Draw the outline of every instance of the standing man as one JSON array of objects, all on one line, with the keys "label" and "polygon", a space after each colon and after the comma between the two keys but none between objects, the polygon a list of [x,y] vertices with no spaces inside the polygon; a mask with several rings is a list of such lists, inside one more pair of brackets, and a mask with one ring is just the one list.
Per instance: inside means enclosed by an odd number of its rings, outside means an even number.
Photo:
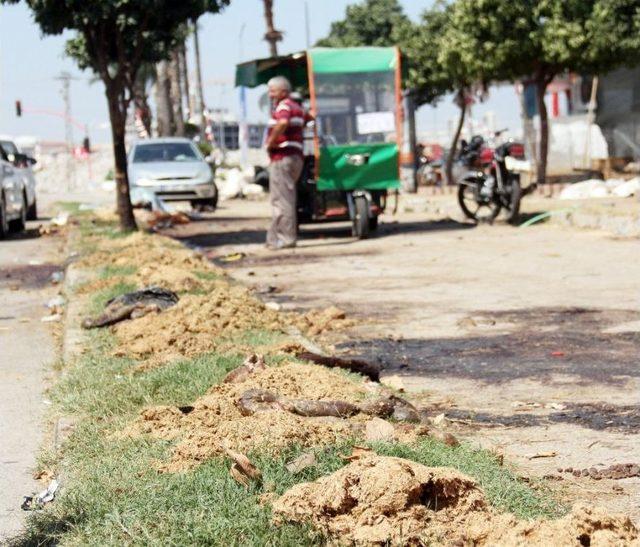
[{"label": "standing man", "polygon": [[272,222],[267,234],[267,248],[274,250],[295,247],[297,234],[296,185],[303,168],[303,134],[305,114],[303,108],[290,98],[291,84],[287,79],[281,76],[277,76],[268,81],[268,93],[272,103],[272,111],[266,143],[266,147],[270,157],[270,198],[272,210]]}]

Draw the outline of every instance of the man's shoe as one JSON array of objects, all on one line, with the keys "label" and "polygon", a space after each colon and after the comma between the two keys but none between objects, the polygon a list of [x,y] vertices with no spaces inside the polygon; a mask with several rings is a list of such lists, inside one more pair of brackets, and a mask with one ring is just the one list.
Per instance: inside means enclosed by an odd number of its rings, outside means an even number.
[{"label": "man's shoe", "polygon": [[296,246],[296,242],[294,241],[295,242],[287,243],[279,242],[274,245],[267,244],[266,247],[270,250],[280,250],[284,249],[295,248]]}]

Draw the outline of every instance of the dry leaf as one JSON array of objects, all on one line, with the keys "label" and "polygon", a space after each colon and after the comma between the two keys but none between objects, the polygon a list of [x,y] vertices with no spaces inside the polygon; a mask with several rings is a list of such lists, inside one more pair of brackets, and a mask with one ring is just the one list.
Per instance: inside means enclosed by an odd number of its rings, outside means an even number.
[{"label": "dry leaf", "polygon": [[315,455],[313,452],[307,452],[300,455],[286,465],[286,469],[292,474],[296,474],[307,468],[314,466],[317,463]]},{"label": "dry leaf", "polygon": [[357,445],[353,447],[351,455],[347,456],[342,456],[343,459],[347,461],[352,461],[357,460],[370,455],[374,454],[373,450],[369,448]]},{"label": "dry leaf", "polygon": [[238,465],[239,464],[234,463],[231,467],[229,472],[232,477],[239,483],[246,487],[249,487],[250,483],[249,479],[246,474],[243,473]]},{"label": "dry leaf", "polygon": [[[231,469],[235,468],[249,479],[257,479],[261,478],[261,471],[243,454],[231,450],[223,443],[223,448],[228,457],[229,457],[235,462]],[[232,476],[238,480],[232,472]]]},{"label": "dry leaf", "polygon": [[451,433],[439,431],[432,431],[430,435],[435,439],[440,441],[449,446],[454,447],[460,444],[457,438],[453,435]]}]

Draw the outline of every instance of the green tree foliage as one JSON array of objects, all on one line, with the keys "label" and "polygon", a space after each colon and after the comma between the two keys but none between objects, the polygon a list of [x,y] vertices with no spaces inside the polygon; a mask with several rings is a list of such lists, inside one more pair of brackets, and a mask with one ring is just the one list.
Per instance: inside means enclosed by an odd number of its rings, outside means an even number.
[{"label": "green tree foliage", "polygon": [[395,34],[399,26],[405,26],[410,22],[398,0],[366,0],[361,3],[348,6],[343,20],[332,23],[329,34],[326,38],[319,40],[316,45],[323,47],[331,47],[384,46],[396,45]]},{"label": "green tree foliage", "polygon": [[453,5],[451,21],[447,34],[447,55],[453,64],[464,66],[474,80],[481,81],[524,79],[536,84],[540,119],[540,130],[537,183],[545,182],[548,145],[548,118],[544,98],[548,86],[555,77],[568,71],[595,74],[605,72],[625,63],[636,63],[640,58],[640,0],[529,0],[521,2],[510,0],[457,0]]},{"label": "green tree foliage", "polygon": [[[59,35],[66,31],[76,31],[77,37],[68,44],[67,51],[77,60],[80,67],[93,69],[103,82],[108,103],[114,151],[117,206],[122,230],[135,230],[136,226],[130,199],[126,165],[125,130],[127,111],[132,100],[136,81],[141,66],[145,63],[153,63],[167,58],[171,49],[179,43],[180,30],[189,21],[196,19],[206,12],[219,12],[231,0],[183,0],[179,1],[161,0],[24,0],[44,34]],[[16,3],[20,0],[0,0],[5,2]]]}]

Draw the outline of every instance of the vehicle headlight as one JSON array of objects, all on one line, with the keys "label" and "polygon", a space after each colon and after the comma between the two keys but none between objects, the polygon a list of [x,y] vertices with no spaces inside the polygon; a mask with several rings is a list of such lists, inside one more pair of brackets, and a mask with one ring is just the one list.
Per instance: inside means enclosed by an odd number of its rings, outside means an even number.
[{"label": "vehicle headlight", "polygon": [[211,169],[207,166],[205,166],[198,171],[198,178],[204,180],[208,182],[213,179]]},{"label": "vehicle headlight", "polygon": [[155,182],[150,178],[142,176],[143,177],[138,177],[133,180],[133,185],[136,186],[150,186],[155,184]]}]

